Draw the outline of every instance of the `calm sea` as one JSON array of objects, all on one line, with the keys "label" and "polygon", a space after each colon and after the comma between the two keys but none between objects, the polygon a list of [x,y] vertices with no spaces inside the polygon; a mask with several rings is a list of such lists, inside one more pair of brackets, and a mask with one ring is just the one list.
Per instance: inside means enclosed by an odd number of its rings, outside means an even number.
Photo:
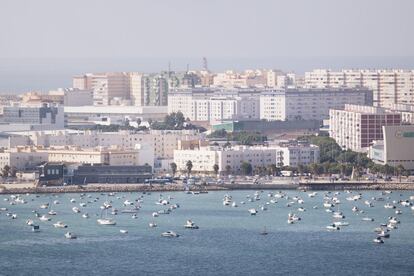
[{"label": "calm sea", "polygon": [[[188,67],[193,70],[202,68],[202,58],[184,58],[96,58],[92,59],[84,58],[48,58],[44,59],[36,58],[19,59],[13,58],[0,58],[0,94],[25,92],[31,90],[47,91],[61,87],[70,87],[72,83],[72,76],[78,74],[89,72],[122,71],[155,72],[168,69],[169,63],[171,70],[184,71]],[[214,71],[221,71],[231,69],[239,70],[257,68],[270,68],[296,72],[300,74],[316,68],[329,68],[333,69],[348,68],[395,68],[410,69],[414,68],[414,57],[269,57],[267,58],[208,58],[208,67]]]},{"label": "calm sea", "polygon": [[[167,207],[154,204],[159,197],[159,192],[144,196],[137,219],[131,218],[131,214],[120,214],[115,216],[117,226],[100,226],[96,223],[102,203],[108,199],[113,201],[113,206],[119,210],[124,209],[123,202],[127,199],[134,202],[142,193],[118,193],[114,198],[95,193],[81,199],[79,194],[41,195],[37,199],[34,195],[24,196],[28,204],[9,205],[4,199],[9,196],[0,196],[0,207],[7,207],[11,213],[16,213],[18,218],[13,220],[2,211],[0,215],[0,275],[7,275],[414,275],[414,217],[410,207],[396,206],[403,211],[402,215],[394,215],[395,210],[382,207],[388,202],[408,199],[412,192],[394,192],[387,197],[377,192],[362,192],[363,199],[355,202],[344,200],[350,194],[342,193],[338,196],[341,201],[337,208],[344,213],[350,225],[335,232],[328,232],[325,227],[332,222],[332,213],[327,213],[323,207],[323,193],[319,192],[315,198],[309,198],[305,192],[286,191],[290,197],[297,195],[303,198],[306,203],[286,206],[291,199],[278,199],[278,203],[270,203],[267,190],[261,193],[261,201],[247,202],[247,195],[253,196],[253,191],[229,191],[239,207],[223,206],[222,201],[225,192],[211,192],[199,195],[190,195],[182,193],[163,193],[164,198],[171,196],[170,203],[177,203],[181,206],[170,214],[152,218],[152,213]],[[397,216],[401,222],[384,244],[380,245],[371,242],[375,236],[374,228],[385,222],[389,216]],[[42,215],[53,208],[57,213],[50,222],[40,222],[32,212],[36,208]],[[31,217],[42,231],[34,234],[24,222]],[[286,224],[289,211],[297,214],[303,219],[295,224]],[[183,226],[187,219],[191,219],[201,228],[197,230],[186,230]],[[180,238],[164,238],[159,235],[166,230],[172,230],[180,234]],[[258,208],[264,204],[269,209],[251,217],[248,208]],[[71,210],[75,206],[90,214],[90,219],[85,219]],[[369,207],[363,203],[373,197],[385,197],[385,201],[373,201],[374,207]],[[71,231],[79,235],[77,240],[68,240],[64,238],[65,231]],[[70,226],[66,229],[57,229],[51,225],[57,221],[62,221]],[[351,211],[352,206],[357,206],[366,212],[358,215]],[[49,210],[38,208],[43,203],[51,203]],[[148,228],[151,221],[158,223],[158,228]],[[375,218],[374,222],[361,221],[363,217]],[[269,234],[264,236],[259,234],[265,226]],[[119,229],[127,229],[129,234],[120,234]],[[298,206],[305,207],[305,212],[298,212]],[[88,207],[79,207],[80,202],[86,202]],[[54,205],[53,200],[59,200],[60,204]],[[69,201],[75,197],[75,204]]]}]

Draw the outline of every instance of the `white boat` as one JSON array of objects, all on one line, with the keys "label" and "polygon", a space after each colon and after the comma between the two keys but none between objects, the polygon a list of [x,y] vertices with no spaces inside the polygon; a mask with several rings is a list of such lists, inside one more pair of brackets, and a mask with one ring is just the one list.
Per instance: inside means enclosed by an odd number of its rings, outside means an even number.
[{"label": "white boat", "polygon": [[373,239],[373,242],[379,244],[381,244],[385,242],[379,237],[375,237],[377,238]]},{"label": "white boat", "polygon": [[86,207],[88,205],[85,203],[79,203],[80,207]]},{"label": "white boat", "polygon": [[266,211],[267,209],[267,207],[266,206],[262,206],[260,207],[262,211]]},{"label": "white boat", "polygon": [[42,215],[39,219],[39,220],[44,221],[49,221],[52,219],[46,216],[47,215]]},{"label": "white boat", "polygon": [[17,214],[12,214],[11,218],[13,219],[17,219]]},{"label": "white boat", "polygon": [[176,233],[172,231],[165,231],[167,232],[163,232],[161,235],[161,236],[166,237],[179,237],[179,234]]},{"label": "white boat", "polygon": [[324,202],[323,206],[326,208],[330,208],[335,206],[333,204],[328,202]]},{"label": "white boat", "polygon": [[306,209],[302,207],[300,207],[299,206],[298,211],[302,212],[306,211]]},{"label": "white boat", "polygon": [[402,214],[402,211],[398,209],[398,210],[395,211],[395,214],[399,215]]},{"label": "white boat", "polygon": [[389,219],[389,223],[393,224],[397,224],[401,222],[394,217],[392,217]]},{"label": "white boat", "polygon": [[396,224],[389,223],[388,225],[387,223],[387,228],[392,229],[397,229],[397,228]]},{"label": "white boat", "polygon": [[159,213],[157,212],[153,212],[152,215],[154,217],[158,217],[159,215]]},{"label": "white boat", "polygon": [[74,213],[80,213],[80,209],[77,207],[73,207],[72,210]]},{"label": "white boat", "polygon": [[74,233],[68,232],[66,233],[64,234],[66,235],[64,235],[66,239],[76,239],[77,237]]},{"label": "white boat", "polygon": [[238,207],[237,203],[235,202],[233,202],[232,205],[232,207]]},{"label": "white boat", "polygon": [[88,213],[84,213],[83,215],[82,213],[82,217],[86,219],[90,218],[89,217]]},{"label": "white boat", "polygon": [[100,218],[102,219],[97,219],[98,224],[103,225],[116,225],[116,221],[110,218]]},{"label": "white boat", "polygon": [[187,220],[186,224],[183,226],[187,229],[198,229],[200,228],[196,225],[195,224],[192,220]]},{"label": "white boat", "polygon": [[34,222],[33,220],[29,219],[27,221],[26,219],[26,224],[30,226],[33,226]]},{"label": "white boat", "polygon": [[48,209],[49,207],[49,203],[44,204],[40,205],[40,208],[43,209]]},{"label": "white boat", "polygon": [[57,200],[56,199],[53,203],[56,205],[61,203]]},{"label": "white boat", "polygon": [[384,208],[389,209],[394,209],[397,207],[389,203],[388,203],[384,205]]},{"label": "white boat", "polygon": [[157,225],[155,222],[150,222],[149,225],[149,227],[153,228],[158,226]]},{"label": "white boat", "polygon": [[62,222],[60,221],[59,221],[54,224],[52,225],[56,228],[67,228],[68,226]]},{"label": "white boat", "polygon": [[364,221],[368,221],[372,222],[375,220],[373,218],[365,217],[361,219]]},{"label": "white boat", "polygon": [[344,219],[345,217],[345,216],[339,213],[334,212],[333,218],[340,219]]},{"label": "white boat", "polygon": [[137,214],[133,214],[131,217],[131,218],[136,219],[138,218]]},{"label": "white boat", "polygon": [[340,230],[340,228],[334,224],[326,226],[326,229],[330,231]]},{"label": "white boat", "polygon": [[378,232],[378,237],[383,238],[389,238],[390,237],[390,233],[383,230],[383,232],[382,230],[379,234]]},{"label": "white boat", "polygon": [[335,222],[333,223],[334,225],[339,227],[340,226],[349,226],[349,223],[348,222],[338,221],[340,222]]},{"label": "white boat", "polygon": [[58,213],[53,210],[52,210],[47,213],[50,215],[58,215],[56,214]]},{"label": "white boat", "polygon": [[358,207],[354,206],[352,209],[353,212],[358,212],[359,211]]},{"label": "white boat", "polygon": [[120,233],[125,234],[129,233],[128,232],[127,230],[121,229],[120,228]]},{"label": "white boat", "polygon": [[317,192],[311,192],[313,193],[309,193],[308,196],[308,197],[312,198],[316,196],[317,194]]},{"label": "white boat", "polygon": [[257,210],[253,208],[252,208],[248,210],[251,216],[252,215],[256,215],[257,214]]},{"label": "white boat", "polygon": [[126,206],[129,205],[133,205],[134,203],[128,200],[125,200],[123,204]]},{"label": "white boat", "polygon": [[75,203],[76,201],[73,197],[70,201],[71,203]]},{"label": "white boat", "polygon": [[102,217],[102,213],[101,211],[101,215],[100,219],[97,219],[97,223],[101,225],[116,225],[116,221],[114,219],[110,218],[108,218],[108,213],[107,215],[108,209],[105,209],[106,213],[105,214],[105,218]]}]

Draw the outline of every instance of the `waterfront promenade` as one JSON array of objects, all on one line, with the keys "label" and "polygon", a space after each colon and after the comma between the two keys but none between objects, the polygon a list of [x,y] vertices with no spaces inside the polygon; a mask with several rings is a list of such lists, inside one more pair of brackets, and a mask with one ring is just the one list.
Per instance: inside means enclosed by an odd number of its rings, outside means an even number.
[{"label": "waterfront promenade", "polygon": [[27,193],[75,193],[98,192],[132,192],[157,191],[161,192],[180,191],[188,190],[198,192],[222,190],[241,190],[288,189],[293,190],[297,189],[304,190],[414,190],[414,182],[408,182],[388,181],[381,182],[359,181],[339,181],[331,182],[326,180],[308,181],[277,180],[279,181],[265,181],[261,182],[243,181],[232,183],[226,183],[211,185],[191,185],[187,187],[181,183],[165,184],[97,184],[79,185],[57,186],[36,186],[35,183],[5,184],[1,185],[0,193],[4,194]]}]

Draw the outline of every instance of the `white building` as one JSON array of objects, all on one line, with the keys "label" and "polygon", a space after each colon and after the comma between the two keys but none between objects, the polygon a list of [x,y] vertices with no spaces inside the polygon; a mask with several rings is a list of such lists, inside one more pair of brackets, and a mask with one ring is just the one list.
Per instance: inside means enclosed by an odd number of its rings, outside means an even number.
[{"label": "white building", "polygon": [[223,148],[210,146],[197,149],[177,150],[174,151],[174,161],[177,165],[178,170],[185,171],[187,162],[191,161],[193,165],[192,171],[199,172],[214,172],[213,168],[216,163],[219,167],[219,172],[226,172],[228,167],[232,173],[238,174],[242,172],[242,164],[246,162],[251,164],[253,169],[257,167],[266,167],[270,165],[285,166],[292,166],[296,167],[300,164],[307,165],[319,161],[319,147],[312,145],[284,145],[267,147],[259,146],[250,147],[248,146],[235,146],[231,148]]},{"label": "white building", "polygon": [[305,73],[305,86],[309,88],[346,88],[364,87],[372,90],[374,105],[386,107],[396,103],[414,104],[414,70],[399,70],[395,69],[391,70],[351,70],[333,71],[325,69],[318,69]]},{"label": "white building", "polygon": [[372,105],[372,92],[364,89],[288,89],[286,90],[265,92],[260,95],[260,119],[265,119],[271,121],[279,120],[283,121],[287,120],[291,121],[296,120],[321,120],[329,118],[329,109],[336,108],[343,108],[347,104]]},{"label": "white building", "polygon": [[247,90],[222,90],[200,89],[177,89],[170,92],[168,98],[168,113],[181,111],[186,119],[187,117],[192,121],[208,121],[213,122],[227,120],[258,120],[260,113],[260,105],[258,95],[261,91]]},{"label": "white building", "polygon": [[67,106],[88,106],[93,105],[93,90],[83,90],[71,88],[66,88],[68,89],[63,89],[64,97],[64,105]]},{"label": "white building", "polygon": [[343,109],[330,109],[329,135],[344,149],[350,149],[354,151],[363,152],[368,150],[368,148],[374,140],[383,140],[382,126],[401,125],[401,114],[393,112],[388,112],[384,108],[368,106],[346,105]]},{"label": "white building", "polygon": [[380,141],[376,141],[370,148],[369,153],[369,157],[375,162],[379,164],[383,165],[387,164],[391,166],[395,166],[402,165],[405,169],[410,170],[414,170],[414,126],[410,125],[404,125],[402,126],[384,126],[382,128],[384,140]]}]

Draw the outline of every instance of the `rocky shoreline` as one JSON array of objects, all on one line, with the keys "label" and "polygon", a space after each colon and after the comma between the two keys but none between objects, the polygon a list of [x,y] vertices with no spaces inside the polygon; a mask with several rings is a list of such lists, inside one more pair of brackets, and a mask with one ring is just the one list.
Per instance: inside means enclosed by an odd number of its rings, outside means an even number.
[{"label": "rocky shoreline", "polygon": [[[393,182],[385,183],[338,183],[312,182],[314,183],[282,184],[230,184],[216,185],[200,186],[194,185],[189,188],[189,191],[199,192],[227,190],[258,190],[273,189],[280,190],[284,189],[317,190],[414,190],[414,183],[399,183]],[[76,193],[99,192],[168,192],[185,191],[185,187],[181,184],[157,184],[153,185],[143,184],[90,184],[85,186],[58,186],[40,187],[4,188],[0,190],[0,194],[13,194],[36,193]]]}]

